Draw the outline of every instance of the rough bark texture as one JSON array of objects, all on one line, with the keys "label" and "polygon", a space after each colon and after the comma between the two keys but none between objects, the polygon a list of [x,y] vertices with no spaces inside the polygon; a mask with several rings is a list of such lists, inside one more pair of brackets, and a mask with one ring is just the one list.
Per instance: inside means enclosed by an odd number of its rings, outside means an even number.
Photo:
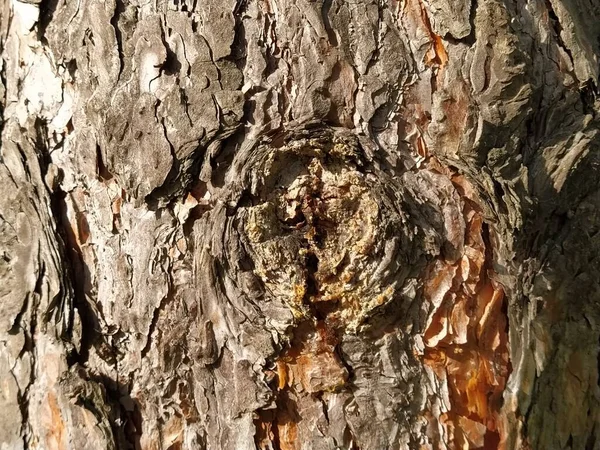
[{"label": "rough bark texture", "polygon": [[397,0],[382,1],[298,0],[3,0],[0,13],[1,70],[0,249],[0,449],[133,449],[156,450],[209,449],[600,449],[600,103],[598,96],[600,45],[600,4],[595,0]]}]

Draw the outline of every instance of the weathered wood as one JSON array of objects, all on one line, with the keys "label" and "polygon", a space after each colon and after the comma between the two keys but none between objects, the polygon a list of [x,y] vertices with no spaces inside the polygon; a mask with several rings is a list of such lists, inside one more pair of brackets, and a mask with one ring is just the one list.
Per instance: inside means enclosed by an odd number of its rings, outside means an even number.
[{"label": "weathered wood", "polygon": [[5,0],[0,11],[1,73],[0,252],[0,449],[477,449],[600,449],[600,4],[590,0],[411,0],[383,2],[280,0],[251,1]]}]

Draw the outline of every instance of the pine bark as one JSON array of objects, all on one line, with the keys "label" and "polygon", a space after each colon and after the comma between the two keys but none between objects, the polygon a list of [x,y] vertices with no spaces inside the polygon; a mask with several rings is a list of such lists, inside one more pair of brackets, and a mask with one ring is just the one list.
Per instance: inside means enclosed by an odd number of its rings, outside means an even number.
[{"label": "pine bark", "polygon": [[600,4],[594,0],[407,0],[346,2],[338,0],[5,0],[0,3],[0,131],[0,449],[266,450],[353,449],[600,449]]}]

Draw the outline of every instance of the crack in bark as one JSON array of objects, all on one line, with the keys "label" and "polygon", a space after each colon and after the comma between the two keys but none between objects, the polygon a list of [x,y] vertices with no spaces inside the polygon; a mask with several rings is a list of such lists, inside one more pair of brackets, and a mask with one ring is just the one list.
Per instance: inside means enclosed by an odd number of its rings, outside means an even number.
[{"label": "crack in bark", "polygon": [[115,7],[113,15],[110,22],[114,30],[116,42],[117,42],[117,50],[119,61],[119,69],[118,73],[117,82],[120,80],[124,67],[123,35],[119,27],[119,21],[122,13],[125,12],[126,8],[124,0],[115,0]]},{"label": "crack in bark", "polygon": [[146,343],[142,349],[141,354],[142,358],[146,357],[152,346],[152,336],[156,330],[157,324],[159,319],[160,313],[164,311],[167,305],[174,300],[172,284],[170,280],[168,283],[169,289],[166,296],[162,298],[158,306],[154,309],[151,321],[146,339]]},{"label": "crack in bark", "polygon": [[[550,20],[556,39],[557,45],[561,47],[565,52],[569,58],[571,66],[574,67],[575,63],[571,50],[567,46],[564,41],[561,34],[563,30],[562,25],[554,9],[550,0],[545,0],[544,2],[547,9]],[[576,81],[577,79],[579,85],[581,82],[577,77],[574,70],[571,70],[570,73]]]}]

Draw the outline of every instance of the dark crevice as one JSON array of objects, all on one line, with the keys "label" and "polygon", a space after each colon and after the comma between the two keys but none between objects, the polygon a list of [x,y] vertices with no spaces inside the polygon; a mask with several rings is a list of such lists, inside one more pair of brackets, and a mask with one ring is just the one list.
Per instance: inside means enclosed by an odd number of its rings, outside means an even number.
[{"label": "dark crevice", "polygon": [[307,251],[305,258],[306,278],[306,285],[303,300],[303,304],[308,307],[313,317],[320,323],[325,323],[329,314],[337,310],[337,302],[325,302],[319,301],[320,293],[319,284],[316,278],[316,273],[318,272],[319,260],[316,254],[311,251]]},{"label": "dark crevice", "polygon": [[51,157],[49,152],[50,146],[46,138],[49,134],[46,122],[38,117],[34,121],[35,137],[34,147],[42,176],[44,176],[48,171],[48,167],[51,162]]},{"label": "dark crevice", "polygon": [[[28,436],[28,428],[30,428],[29,417],[29,400],[27,396],[27,387],[25,392],[21,391],[15,379],[15,384],[17,384],[17,399],[18,405],[21,415],[21,432],[23,443],[23,449],[29,449]],[[34,382],[34,372],[32,369],[29,381],[29,385],[32,385]]]},{"label": "dark crevice", "polygon": [[12,325],[8,332],[9,335],[15,335],[25,330],[22,325],[22,322],[24,315],[28,310],[29,306],[29,300],[30,296],[26,296],[23,302],[21,309],[17,315],[16,315]]},{"label": "dark crevice", "polygon": [[189,123],[191,129],[194,125],[189,113],[189,99],[186,90],[180,87],[179,90],[180,97],[180,101],[184,108],[185,113]]},{"label": "dark crevice", "polygon": [[[271,442],[273,450],[278,450],[281,448],[280,443],[280,438],[277,425],[276,409],[262,409],[255,412],[256,418],[254,419],[254,423],[256,431],[254,436],[256,448],[261,449],[265,449],[268,447],[261,446],[262,441],[267,440]],[[271,424],[272,440],[268,435],[263,436],[262,433],[261,424]]]},{"label": "dark crevice", "polygon": [[[29,430],[31,427],[29,417],[29,399],[28,395],[29,391],[29,386],[33,385],[35,381],[35,376],[36,370],[30,370],[27,386],[23,389],[20,388],[19,383],[16,383],[18,387],[17,395],[18,403],[21,415],[21,432],[24,445],[23,449],[29,449]],[[36,352],[34,352],[34,346],[33,335],[29,335],[26,330],[23,329],[24,333],[25,343],[24,347],[21,352],[20,356],[25,352],[29,352],[31,356],[31,360],[30,365],[31,369],[35,368],[36,356]],[[35,320],[35,316],[32,315],[33,319],[31,320]]]},{"label": "dark crevice", "polygon": [[109,171],[104,162],[100,145],[96,144],[96,157],[97,175],[101,181],[107,181],[113,178],[113,174]]},{"label": "dark crevice", "polygon": [[153,339],[152,336],[157,329],[157,325],[160,317],[160,313],[165,310],[166,307],[170,302],[173,298],[172,286],[172,282],[170,280],[168,284],[169,288],[167,293],[161,300],[158,306],[154,310],[152,319],[150,324],[145,346],[141,351],[142,358],[145,357],[151,348]]},{"label": "dark crevice", "polygon": [[244,189],[241,194],[238,201],[237,202],[236,208],[244,208],[253,206],[258,205],[260,201],[253,195],[251,193],[249,189]]},{"label": "dark crevice", "polygon": [[237,0],[235,4],[233,12],[234,16],[239,16],[246,12],[249,1],[247,0]]},{"label": "dark crevice", "polygon": [[[190,188],[186,188],[187,192],[200,203],[191,209],[187,218],[183,226],[183,233],[186,238],[190,237],[193,231],[194,223],[204,215],[208,211],[213,207],[210,203],[201,202],[207,190],[207,186],[205,182],[197,179],[196,182],[191,182]],[[193,247],[193,239],[187,244]]]},{"label": "dark crevice", "polygon": [[36,334],[39,299],[43,291],[42,284],[44,280],[46,270],[44,261],[41,259],[41,255],[38,250],[38,258],[40,265],[33,294],[29,298],[32,300],[31,305],[30,325],[28,330],[23,329],[23,334],[25,339],[25,343],[20,356],[27,351],[31,356],[31,369],[27,386],[22,390],[18,387],[18,403],[21,414],[21,431],[25,450],[29,448],[29,434],[28,432],[31,427],[29,417],[29,386],[34,385],[36,372],[34,369],[36,362],[36,353],[34,349],[35,344],[34,341]]},{"label": "dark crevice", "polygon": [[[89,303],[87,294],[91,289],[89,282],[91,276],[82,254],[76,237],[67,215],[66,193],[59,189],[53,194],[53,205],[54,215],[57,219],[57,230],[61,240],[64,265],[63,271],[66,275],[67,283],[71,281],[73,300],[72,306],[79,314],[81,322],[81,339],[79,352],[73,350],[67,360],[71,365],[76,363],[85,364],[89,356],[90,347],[97,345],[101,339],[99,320],[93,308]],[[72,315],[76,312],[72,311]]]},{"label": "dark crevice", "polygon": [[323,398],[323,394],[324,393],[320,392],[316,394],[316,398],[321,402],[323,415],[328,424],[330,421],[328,411],[328,407],[327,403]]},{"label": "dark crevice", "polygon": [[339,44],[335,32],[332,27],[329,18],[329,14],[332,4],[332,0],[324,0],[321,9],[322,17],[325,28],[328,36],[329,42],[333,47],[337,47]]},{"label": "dark crevice", "polygon": [[[290,396],[289,388],[285,388],[274,393],[276,409],[261,409],[256,412],[257,416],[254,421],[257,432],[255,434],[255,443],[257,448],[266,450],[267,448],[275,450],[279,450],[282,448],[281,441],[281,437],[279,433],[279,425],[296,424],[301,420],[296,402]],[[262,435],[261,423],[266,423],[270,424],[272,435],[272,440],[267,436]],[[261,440],[268,440],[273,445],[268,447],[261,446]],[[289,443],[286,444],[285,448],[289,448]]]},{"label": "dark crevice", "polygon": [[344,443],[348,445],[349,445],[349,450],[360,450],[353,433],[348,425],[347,425],[344,430]]},{"label": "dark crevice", "polygon": [[[50,302],[44,313],[44,322],[54,319],[61,337],[67,341],[72,340],[73,324],[75,309],[79,312],[82,327],[79,352],[73,347],[67,356],[68,362],[72,364],[76,362],[84,363],[88,357],[90,347],[97,342],[99,326],[97,317],[87,300],[86,293],[91,290],[90,282],[91,276],[83,258],[77,237],[67,215],[66,193],[61,189],[59,183],[50,194],[50,207],[52,211],[52,216],[56,218],[56,243],[60,257],[59,292]],[[35,122],[36,137],[35,142],[36,153],[42,174],[46,174],[52,161],[48,151],[49,145],[45,138],[48,134],[46,123],[38,118]],[[88,224],[82,211],[75,211],[78,222],[76,226],[83,233],[89,233],[89,229],[83,230]],[[42,264],[41,276],[43,277],[45,268]]]},{"label": "dark crevice", "polygon": [[51,22],[58,6],[59,0],[42,0],[39,5],[38,34],[38,38],[42,43],[46,43],[45,34],[48,26]]},{"label": "dark crevice", "polygon": [[496,450],[500,448],[500,444],[501,440],[500,435],[498,431],[493,431],[486,429],[484,436],[484,443],[483,450]]},{"label": "dark crevice", "polygon": [[[81,366],[74,369],[79,382],[75,381],[67,382],[68,386],[79,386],[83,381],[84,385],[72,393],[74,403],[88,410],[97,418],[99,423],[105,423],[107,419],[117,449],[128,450],[139,449],[142,430],[142,421],[141,408],[139,402],[131,396],[131,382],[125,383],[119,380],[115,380],[105,375],[89,373]],[[87,385],[95,385],[101,388],[101,399],[89,394],[90,390]]]},{"label": "dark crevice", "polygon": [[[5,120],[4,115],[4,111],[7,104],[7,98],[8,92],[7,88],[6,71],[5,73],[6,68],[6,64],[2,64],[0,67],[0,89],[2,90],[3,96],[0,102],[0,140],[1,138],[3,129],[4,129]],[[0,40],[0,48],[5,45],[2,38]],[[1,146],[1,139],[0,144]]]},{"label": "dark crevice", "polygon": [[[566,448],[573,448],[573,436],[574,435],[570,434],[566,444]],[[488,448],[487,446],[486,448]],[[491,448],[490,446],[489,448]]]},{"label": "dark crevice", "polygon": [[223,187],[225,184],[225,180],[228,169],[230,168],[237,150],[242,143],[245,136],[243,132],[237,133],[230,138],[220,142],[215,143],[214,149],[211,153],[210,160],[211,173],[210,182],[215,187]]},{"label": "dark crevice", "polygon": [[29,167],[30,166],[26,163],[28,159],[22,147],[19,143],[15,142],[16,147],[23,162],[23,167],[28,181],[31,181],[31,173]]},{"label": "dark crevice", "polygon": [[[263,72],[263,79],[268,79],[270,75],[271,75],[277,71],[281,57],[281,51],[277,46],[272,52],[271,46],[267,45],[265,48],[265,56],[266,66]],[[265,36],[269,35],[270,29],[276,27],[276,18],[270,14],[266,14],[264,19],[264,23],[263,32]]]},{"label": "dark crevice", "polygon": [[585,450],[593,450],[599,448],[596,446],[598,430],[600,426],[596,421],[589,435],[585,445]]},{"label": "dark crevice", "polygon": [[157,100],[155,107],[155,118],[162,128],[163,134],[169,146],[171,156],[172,160],[171,167],[162,185],[153,189],[144,199],[149,209],[155,211],[164,206],[162,200],[173,200],[173,196],[180,192],[179,191],[176,181],[181,176],[181,170],[182,161],[177,157],[174,145],[169,138],[164,117],[158,118],[158,109],[160,105],[160,100]]},{"label": "dark crevice", "polygon": [[483,85],[480,92],[485,92],[489,88],[490,84],[491,74],[491,65],[493,58],[493,47],[488,42],[485,47],[485,51],[486,53],[484,61],[483,70],[483,77],[484,75]]},{"label": "dark crevice", "polygon": [[[161,67],[161,71],[166,75],[176,76],[177,80],[181,69],[182,65],[178,58],[177,54],[173,51],[168,43],[164,30],[163,29],[162,35],[163,45],[166,51],[166,58],[164,62]],[[171,33],[170,27],[168,30],[169,34]]]},{"label": "dark crevice", "polygon": [[591,80],[587,80],[581,87],[579,91],[583,107],[583,112],[590,115],[595,119],[597,114],[595,106],[596,99],[600,96],[600,92],[597,86],[596,87]]},{"label": "dark crevice", "polygon": [[[76,59],[71,59],[65,63],[65,66],[70,76],[73,81],[76,81],[76,73],[78,68]],[[69,122],[72,127],[72,118]]]},{"label": "dark crevice", "polygon": [[598,350],[597,359],[597,383],[599,387],[600,385],[600,338],[599,336],[598,344],[599,352]]},{"label": "dark crevice", "polygon": [[491,261],[494,261],[494,257],[493,250],[490,233],[490,228],[487,222],[482,222],[481,227],[481,235],[484,245],[485,249],[485,253],[484,258],[486,265],[489,265]]},{"label": "dark crevice", "polygon": [[339,344],[335,346],[334,351],[339,360],[342,365],[346,370],[348,375],[347,380],[347,384],[352,384],[356,378],[356,376],[353,367],[347,362],[340,345]]},{"label": "dark crevice", "polygon": [[471,28],[469,35],[459,40],[460,41],[472,47],[476,42],[476,17],[478,5],[478,0],[471,0],[471,6],[469,18],[470,30]]},{"label": "dark crevice", "polygon": [[[386,129],[389,125],[389,118],[390,114],[397,106],[398,101],[403,92],[399,89],[390,87],[391,86],[386,86],[372,93],[373,97],[380,95],[384,95],[389,99],[376,109],[369,124],[369,127],[372,132],[374,140],[380,145],[383,145],[379,142],[378,133]],[[435,77],[432,77],[432,83],[435,83]]]},{"label": "dark crevice", "polygon": [[494,177],[490,177],[493,185],[494,191],[494,198],[497,199],[497,203],[495,204],[500,210],[496,212],[500,216],[506,212],[506,205],[504,199],[505,192],[503,188],[501,183]]},{"label": "dark crevice", "polygon": [[110,22],[114,29],[117,46],[119,61],[119,71],[117,81],[119,80],[123,71],[124,67],[123,35],[119,27],[119,21],[121,14],[125,12],[126,8],[123,0],[115,0],[115,10]]},{"label": "dark crevice", "polygon": [[247,0],[238,0],[234,9],[235,26],[234,27],[234,38],[230,48],[231,52],[230,56],[226,58],[232,61],[239,70],[243,70],[246,64],[247,56],[247,46],[246,33],[243,19],[247,6]]},{"label": "dark crevice", "polygon": [[[558,17],[555,12],[550,0],[545,0],[546,7],[547,9],[551,24],[555,34],[557,43],[565,52],[568,56],[572,67],[576,66],[575,65],[573,55],[570,49],[566,45],[563,39],[561,34],[563,30],[562,25]],[[569,72],[575,80],[579,80],[578,79],[573,69]]]}]

